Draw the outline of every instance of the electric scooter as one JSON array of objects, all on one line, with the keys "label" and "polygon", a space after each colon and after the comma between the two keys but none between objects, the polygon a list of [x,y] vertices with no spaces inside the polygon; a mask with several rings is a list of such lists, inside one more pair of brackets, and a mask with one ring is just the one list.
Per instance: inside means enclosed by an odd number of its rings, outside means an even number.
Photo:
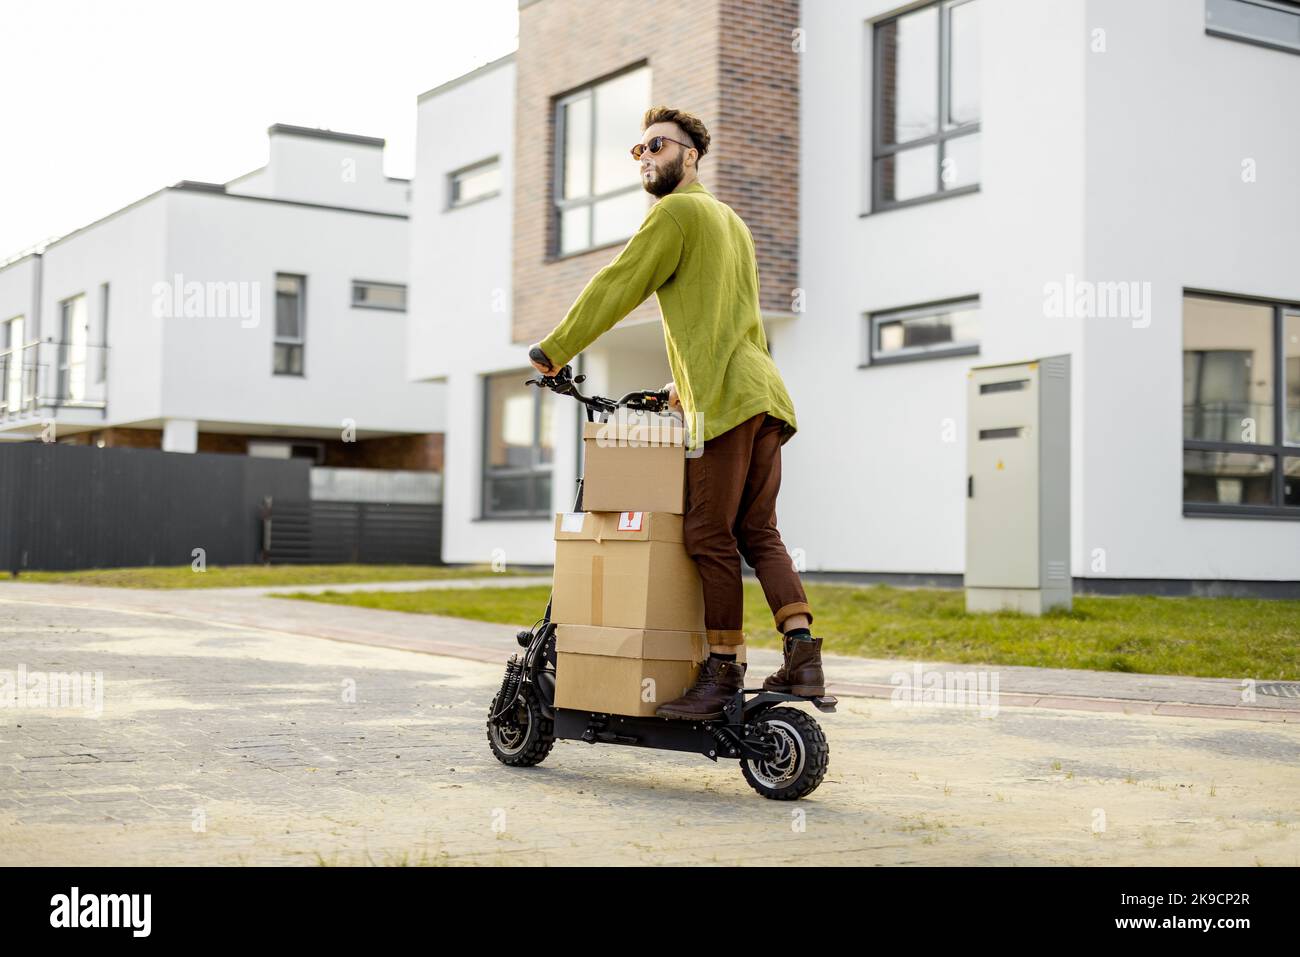
[{"label": "electric scooter", "polygon": [[[807,702],[826,714],[837,710],[835,696],[805,696],[772,692],[759,688],[742,688],[725,706],[722,718],[708,720],[631,716],[554,707],[557,661],[555,623],[551,621],[553,590],[544,615],[532,628],[516,634],[523,652],[510,655],[500,689],[491,701],[486,732],[494,755],[508,767],[536,766],[549,755],[556,739],[700,753],[716,762],[719,758],[738,759],[744,778],[756,792],[772,800],[800,799],[817,788],[828,770],[829,750],[825,736],[814,717],[786,703]],[[617,401],[599,396],[585,396],[577,387],[586,376],[574,376],[568,364],[555,375],[526,380],[528,384],[576,399],[585,406],[587,422],[605,422],[621,408],[640,413],[669,414],[667,391],[632,392]],[[578,477],[574,511],[582,511],[583,479]]]}]

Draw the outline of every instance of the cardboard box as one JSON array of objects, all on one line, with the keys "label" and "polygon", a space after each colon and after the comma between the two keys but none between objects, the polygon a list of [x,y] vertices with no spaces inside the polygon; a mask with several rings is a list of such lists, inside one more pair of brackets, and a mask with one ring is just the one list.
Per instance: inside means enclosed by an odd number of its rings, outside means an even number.
[{"label": "cardboard box", "polygon": [[551,619],[558,624],[603,626],[670,631],[705,632],[702,586],[696,564],[682,545],[683,516],[659,512],[589,512],[557,513],[555,528],[556,551]]},{"label": "cardboard box", "polygon": [[583,507],[591,511],[614,511],[635,510],[683,514],[685,510],[685,431],[679,421],[665,417],[654,417],[641,422],[612,421],[607,423],[586,422],[583,434],[585,455],[583,497]]},{"label": "cardboard box", "polygon": [[[570,625],[558,625],[556,633],[556,708],[636,716],[654,716],[658,705],[677,699],[696,683],[700,663],[708,653],[705,633]],[[745,662],[745,648],[739,645],[737,662]]]}]

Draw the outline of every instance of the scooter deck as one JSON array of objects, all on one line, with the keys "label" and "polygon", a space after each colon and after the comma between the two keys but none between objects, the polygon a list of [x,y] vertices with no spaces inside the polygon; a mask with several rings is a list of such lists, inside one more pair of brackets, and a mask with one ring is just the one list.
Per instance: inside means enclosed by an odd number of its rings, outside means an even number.
[{"label": "scooter deck", "polygon": [[712,730],[721,726],[723,721],[693,721],[664,718],[603,714],[556,708],[554,722],[554,736],[558,739],[569,739],[597,743],[618,744],[655,749],[702,753],[719,750],[720,745]]},{"label": "scooter deck", "polygon": [[755,695],[743,704],[743,716],[736,713],[737,702],[743,699],[738,694],[736,702],[731,702],[722,718],[697,720],[651,716],[633,716],[555,708],[553,732],[556,738],[703,754],[716,761],[718,757],[749,757],[739,735],[745,721],[772,704],[784,701],[807,701],[825,712],[833,712],[838,701],[832,696],[807,697],[769,692],[758,689],[747,689],[742,693]]}]

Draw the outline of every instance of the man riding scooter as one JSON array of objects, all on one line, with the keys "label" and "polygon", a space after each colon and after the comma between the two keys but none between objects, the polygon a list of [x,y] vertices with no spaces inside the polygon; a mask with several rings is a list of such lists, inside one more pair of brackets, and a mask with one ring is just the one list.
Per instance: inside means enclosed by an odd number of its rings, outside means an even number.
[{"label": "man riding scooter", "polygon": [[776,525],[775,504],[780,482],[780,448],[797,430],[793,404],[768,350],[760,312],[757,262],[752,237],[743,220],[698,181],[698,162],[709,149],[710,135],[698,116],[674,109],[653,106],[643,117],[643,138],[630,152],[640,162],[643,188],[658,199],[620,254],[591,279],[558,327],[536,346],[548,361],[529,360],[542,374],[551,376],[655,292],[659,301],[673,381],[666,385],[670,401],[691,426],[692,455],[687,458],[687,510],[683,525],[685,546],[697,564],[702,582],[709,654],[692,689],[655,710],[661,717],[698,720],[722,718],[724,705],[743,687],[744,670],[735,658],[744,641],[741,557],[755,570],[783,641],[784,666],[763,681],[764,690],[799,695],[825,695],[820,639],[811,635],[812,611]]}]

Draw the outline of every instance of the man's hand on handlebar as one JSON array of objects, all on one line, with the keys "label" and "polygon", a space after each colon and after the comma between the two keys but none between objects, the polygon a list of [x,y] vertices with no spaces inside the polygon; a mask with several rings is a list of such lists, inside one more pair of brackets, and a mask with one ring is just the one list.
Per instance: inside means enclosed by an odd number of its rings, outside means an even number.
[{"label": "man's hand on handlebar", "polygon": [[682,408],[678,394],[673,381],[670,381],[665,385],[663,391],[667,392],[669,409],[681,412]]},{"label": "man's hand on handlebar", "polygon": [[562,369],[551,364],[549,359],[541,349],[539,344],[534,344],[529,350],[529,356],[531,364],[544,376],[552,377],[558,374]]}]

